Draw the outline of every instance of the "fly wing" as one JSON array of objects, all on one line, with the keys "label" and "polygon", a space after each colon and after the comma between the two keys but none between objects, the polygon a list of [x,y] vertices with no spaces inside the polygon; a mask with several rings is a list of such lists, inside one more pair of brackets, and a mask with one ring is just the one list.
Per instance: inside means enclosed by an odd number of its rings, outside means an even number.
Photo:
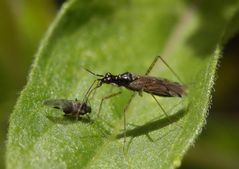
[{"label": "fly wing", "polygon": [[181,97],[185,92],[185,86],[182,85],[176,82],[173,82],[166,79],[164,79],[148,76],[138,76],[138,77],[135,81],[131,82],[127,88],[130,88],[131,90],[142,91],[155,95],[167,97],[175,97],[173,96]]},{"label": "fly wing", "polygon": [[50,107],[56,108],[57,109],[61,109],[66,113],[70,112],[73,108],[73,102],[75,101],[63,99],[52,99],[50,100],[46,100],[44,103],[44,105],[46,105]]}]

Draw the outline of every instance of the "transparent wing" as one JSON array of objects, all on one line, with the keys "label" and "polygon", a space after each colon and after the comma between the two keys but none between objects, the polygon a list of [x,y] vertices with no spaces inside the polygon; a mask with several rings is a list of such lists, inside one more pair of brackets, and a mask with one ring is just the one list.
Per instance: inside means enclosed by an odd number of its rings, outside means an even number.
[{"label": "transparent wing", "polygon": [[148,76],[139,76],[139,78],[129,84],[128,88],[129,88],[132,90],[139,91],[143,90],[145,92],[155,95],[167,97],[172,97],[176,96],[181,97],[185,92],[185,87],[182,85],[176,82],[173,82],[166,79],[164,79]]},{"label": "transparent wing", "polygon": [[61,99],[51,99],[49,100],[44,101],[44,105],[55,108],[61,109],[63,110],[72,106],[72,103],[76,101],[71,100]]}]

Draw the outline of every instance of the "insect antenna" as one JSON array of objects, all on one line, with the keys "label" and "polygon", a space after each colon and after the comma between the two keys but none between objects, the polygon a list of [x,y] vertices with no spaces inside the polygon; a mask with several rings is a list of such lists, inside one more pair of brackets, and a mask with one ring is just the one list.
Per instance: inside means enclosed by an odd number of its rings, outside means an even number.
[{"label": "insect antenna", "polygon": [[81,66],[81,68],[93,75],[96,76],[100,77],[104,77],[104,75],[97,74],[88,69]]}]

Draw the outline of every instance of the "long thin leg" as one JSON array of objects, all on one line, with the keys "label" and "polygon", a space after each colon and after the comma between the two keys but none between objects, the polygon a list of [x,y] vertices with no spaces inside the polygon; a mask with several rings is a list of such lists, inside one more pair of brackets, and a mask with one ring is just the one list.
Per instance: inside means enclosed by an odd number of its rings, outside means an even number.
[{"label": "long thin leg", "polygon": [[77,122],[80,116],[80,114],[82,107],[83,104],[81,104],[79,110],[78,112],[77,110],[76,116],[75,114],[76,117]]},{"label": "long thin leg", "polygon": [[145,74],[146,75],[148,75],[158,60],[159,58],[159,56],[156,56],[148,69]]},{"label": "long thin leg", "polygon": [[92,88],[97,81],[97,79],[93,81],[93,82],[88,89],[84,96],[83,101],[83,102],[87,102],[89,96],[93,89],[94,91],[95,88],[92,89]]},{"label": "long thin leg", "polygon": [[158,56],[163,63],[167,66],[177,79],[183,84],[184,84],[180,77],[179,76],[168,64],[161,56]]},{"label": "long thin leg", "polygon": [[[167,119],[168,119],[170,123],[174,123],[173,122],[168,115],[165,110],[159,102],[154,95],[151,95],[157,103],[163,112]],[[179,125],[178,125],[177,126],[181,128],[183,127]]]},{"label": "long thin leg", "polygon": [[81,111],[82,107],[83,104],[86,103],[87,103],[89,95],[90,95],[93,90],[99,87],[99,85],[98,85],[94,88],[92,90],[92,88],[97,81],[97,80],[98,79],[94,80],[90,87],[88,89],[84,96],[83,100],[78,112],[76,114],[76,118],[78,121],[78,117]]},{"label": "long thin leg", "polygon": [[98,90],[99,86],[100,88],[102,84],[100,83],[98,83],[94,88],[90,90],[87,96],[85,96],[86,100],[85,99],[85,103],[87,103],[88,99],[93,91],[94,91],[95,94],[97,88]]},{"label": "long thin leg", "polygon": [[184,84],[180,77],[179,76],[171,67],[172,66],[168,66],[170,65],[160,56],[156,56],[154,60],[151,64],[147,71],[146,71],[145,75],[148,75],[158,60],[159,59],[163,62],[174,75],[180,82],[180,83]]},{"label": "long thin leg", "polygon": [[100,104],[98,112],[98,116],[97,114],[98,117],[101,110],[103,102],[104,101],[107,99],[111,98],[118,95],[122,93],[120,90],[119,92],[111,94],[102,98]]},{"label": "long thin leg", "polygon": [[168,115],[165,110],[159,102],[154,95],[151,95],[157,103],[158,104],[160,108],[163,112],[165,115],[169,120],[171,123],[171,121]]},{"label": "long thin leg", "polygon": [[136,94],[137,93],[133,93],[130,98],[127,104],[124,109],[124,115],[123,113],[124,119],[124,146],[126,142],[126,112],[132,100]]},{"label": "long thin leg", "polygon": [[96,91],[100,86],[101,88],[101,85],[98,81],[98,84],[92,89],[91,90],[88,95],[87,99],[88,101],[88,98],[91,98],[89,97],[94,98],[94,96],[96,92]]}]

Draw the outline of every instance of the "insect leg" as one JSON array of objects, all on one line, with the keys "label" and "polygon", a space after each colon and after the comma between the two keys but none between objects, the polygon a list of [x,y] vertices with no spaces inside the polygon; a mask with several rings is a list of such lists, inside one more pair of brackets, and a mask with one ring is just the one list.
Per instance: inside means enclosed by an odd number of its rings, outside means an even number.
[{"label": "insect leg", "polygon": [[170,123],[172,122],[169,117],[165,110],[159,102],[154,95],[151,95],[157,103],[162,111],[163,111],[164,115],[169,119]]},{"label": "insect leg", "polygon": [[101,85],[97,84],[96,87],[93,88],[87,98],[94,98],[96,91],[100,86]]},{"label": "insect leg", "polygon": [[124,115],[123,113],[124,119],[124,146],[126,142],[126,112],[133,98],[135,97],[136,93],[133,93],[130,98],[127,104],[124,109]]},{"label": "insect leg", "polygon": [[[78,122],[78,118],[82,108],[82,105],[85,103],[87,103],[89,95],[91,94],[92,90],[94,90],[97,86],[98,88],[98,84],[95,88],[92,89],[92,88],[97,81],[97,79],[93,81],[93,82],[85,94],[83,100],[82,104],[79,109],[79,110],[76,114],[76,119]],[[74,100],[77,101],[77,100],[78,99]]]},{"label": "insect leg", "polygon": [[171,67],[172,66],[168,66],[170,65],[160,56],[156,56],[160,58],[160,59],[168,68],[174,75],[179,81],[180,83],[184,84],[180,77],[179,76]]},{"label": "insect leg", "polygon": [[77,122],[80,116],[80,111],[82,108],[82,103],[79,109],[79,111],[77,111],[76,116],[76,117]]},{"label": "insect leg", "polygon": [[92,91],[96,89],[96,87],[97,89],[99,85],[98,85],[94,88],[92,90],[92,88],[97,81],[97,80],[98,79],[94,80],[90,87],[88,89],[84,96],[83,100],[83,104],[85,102],[87,102],[88,98]]},{"label": "insect leg", "polygon": [[148,75],[158,60],[160,56],[156,56],[155,58],[146,72],[145,75]]},{"label": "insect leg", "polygon": [[151,64],[147,71],[146,71],[145,75],[148,75],[158,60],[159,59],[163,62],[174,75],[179,81],[180,83],[184,84],[180,77],[179,76],[171,67],[172,66],[168,66],[170,65],[160,56],[156,56],[154,60]]},{"label": "insect leg", "polygon": [[99,114],[101,110],[103,102],[104,101],[107,99],[111,98],[118,95],[122,93],[120,90],[119,92],[111,94],[102,98],[100,104],[98,112],[98,117],[99,115]]},{"label": "insect leg", "polygon": [[76,114],[76,120],[78,120],[78,118],[81,112],[83,104],[86,103],[87,104],[88,99],[90,95],[92,92],[93,91],[97,89],[97,88],[101,86],[98,84],[97,85],[97,86],[92,89],[92,88],[97,81],[97,79],[93,81],[93,82],[85,94],[81,105],[78,112]]},{"label": "insect leg", "polygon": [[[151,95],[157,103],[163,112],[166,117],[169,121],[170,123],[174,123],[173,122],[168,115],[165,110],[159,102],[154,95]],[[179,125],[178,125],[177,126],[181,128],[183,127]],[[177,124],[177,123],[176,122],[176,124]]]}]

